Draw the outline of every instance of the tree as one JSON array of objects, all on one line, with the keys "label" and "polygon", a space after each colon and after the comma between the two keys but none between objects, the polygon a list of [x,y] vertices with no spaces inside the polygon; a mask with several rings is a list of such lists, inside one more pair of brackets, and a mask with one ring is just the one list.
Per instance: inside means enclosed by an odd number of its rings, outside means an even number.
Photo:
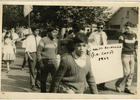
[{"label": "tree", "polygon": [[[110,13],[111,12],[105,13],[103,12],[112,9],[108,7],[96,6],[35,6],[34,4],[33,8],[33,10],[31,13],[31,24],[36,24],[40,26],[43,26],[48,27],[52,25],[55,25],[61,27],[59,28],[66,27],[71,27],[74,22],[77,22],[81,24],[87,25],[91,25],[94,23],[95,23],[100,20],[106,20],[108,17]],[[23,5],[3,5],[3,26],[9,27],[14,26],[19,26],[23,25],[28,26],[28,17],[24,17],[23,14]]]},{"label": "tree", "polygon": [[8,28],[12,27],[26,25],[28,24],[28,19],[26,18],[24,18],[23,13],[23,6],[19,5],[3,5],[3,26],[6,27],[10,27]]},{"label": "tree", "polygon": [[83,6],[41,6],[37,7],[39,6],[34,6],[34,12],[36,12],[36,15],[38,11],[39,13],[40,18],[38,19],[40,23],[47,24],[52,24],[52,23],[57,25],[61,27],[67,27],[71,26],[73,22],[77,22],[82,24],[87,25],[87,24],[90,25],[100,20],[107,20],[108,16],[109,16],[110,12],[106,13],[104,13],[104,11],[109,10],[111,10],[107,7],[95,7],[91,6],[87,7]]},{"label": "tree", "polygon": [[[34,11],[33,9],[34,14],[34,22],[36,22],[42,24],[44,26],[48,27],[52,25],[57,25],[58,27],[59,25],[60,31],[62,27],[71,27],[74,22],[76,22],[80,24],[82,24],[86,26],[87,25],[92,25],[92,24],[102,20],[105,21],[110,17],[108,16],[112,13],[108,11],[112,9],[113,8],[106,7],[96,6],[98,7],[92,6],[87,6],[89,7],[85,6],[34,6]],[[35,17],[37,17],[38,15],[38,19],[36,18]]]}]

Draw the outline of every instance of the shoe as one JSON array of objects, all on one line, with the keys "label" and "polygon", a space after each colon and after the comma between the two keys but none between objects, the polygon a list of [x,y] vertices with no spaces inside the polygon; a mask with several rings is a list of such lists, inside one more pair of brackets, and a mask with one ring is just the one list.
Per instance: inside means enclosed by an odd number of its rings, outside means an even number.
[{"label": "shoe", "polygon": [[135,94],[129,90],[130,89],[125,89],[124,92],[130,94]]},{"label": "shoe", "polygon": [[31,90],[36,91],[36,89],[34,85],[32,85]]},{"label": "shoe", "polygon": [[109,89],[105,86],[99,87],[101,86],[97,86],[98,90],[107,90]]},{"label": "shoe", "polygon": [[9,73],[10,69],[9,71],[8,69],[6,73]]},{"label": "shoe", "polygon": [[36,86],[36,88],[40,89],[41,88],[39,84],[34,85]]},{"label": "shoe", "polygon": [[8,71],[5,73],[9,73],[9,71]]},{"label": "shoe", "polygon": [[25,68],[21,68],[21,71],[25,70],[23,69]]},{"label": "shoe", "polygon": [[116,91],[120,93],[121,93],[121,89],[120,86],[116,86],[115,84]]}]

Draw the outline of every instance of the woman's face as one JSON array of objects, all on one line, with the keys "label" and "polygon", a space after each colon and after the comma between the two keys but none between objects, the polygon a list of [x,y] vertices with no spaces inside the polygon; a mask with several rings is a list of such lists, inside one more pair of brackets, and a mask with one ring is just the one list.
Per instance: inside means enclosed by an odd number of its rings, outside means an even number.
[{"label": "woman's face", "polygon": [[50,35],[53,39],[57,37],[58,31],[56,30],[52,30],[54,31],[51,31]]}]

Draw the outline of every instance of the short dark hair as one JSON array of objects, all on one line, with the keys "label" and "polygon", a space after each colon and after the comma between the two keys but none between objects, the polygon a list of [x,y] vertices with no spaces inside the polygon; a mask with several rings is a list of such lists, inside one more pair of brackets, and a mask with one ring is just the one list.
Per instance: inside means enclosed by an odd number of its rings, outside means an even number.
[{"label": "short dark hair", "polygon": [[73,27],[74,32],[79,32],[81,30],[85,30],[85,29],[84,25],[77,23],[73,23],[72,29]]},{"label": "short dark hair", "polygon": [[79,32],[74,36],[76,37],[72,40],[74,40],[74,44],[79,43],[88,43],[88,38],[85,33],[81,32]]},{"label": "short dark hair", "polygon": [[58,28],[56,27],[49,27],[47,31],[50,32],[52,32],[54,30],[58,30]]},{"label": "short dark hair", "polygon": [[33,32],[37,29],[39,29],[37,25],[33,25],[32,24],[31,29]]},{"label": "short dark hair", "polygon": [[134,25],[132,23],[128,21],[124,26],[128,26],[132,27]]},{"label": "short dark hair", "polygon": [[105,25],[104,21],[100,21],[98,22],[97,23],[97,27],[102,25],[105,26]]},{"label": "short dark hair", "polygon": [[10,34],[10,39],[12,40],[13,39],[12,36],[9,31],[7,31],[4,37],[4,41],[6,39],[8,34]]}]

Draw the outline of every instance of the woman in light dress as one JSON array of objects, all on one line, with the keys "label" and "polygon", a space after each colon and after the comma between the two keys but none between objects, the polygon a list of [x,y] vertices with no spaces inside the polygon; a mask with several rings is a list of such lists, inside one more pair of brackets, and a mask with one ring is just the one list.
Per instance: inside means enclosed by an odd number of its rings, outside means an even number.
[{"label": "woman in light dress", "polygon": [[10,32],[6,32],[5,36],[4,37],[4,43],[2,49],[3,49],[2,51],[3,55],[2,58],[6,63],[7,67],[7,74],[10,70],[10,65],[13,60],[14,62],[15,56],[14,49],[15,47],[13,39],[12,41],[12,36]]}]

